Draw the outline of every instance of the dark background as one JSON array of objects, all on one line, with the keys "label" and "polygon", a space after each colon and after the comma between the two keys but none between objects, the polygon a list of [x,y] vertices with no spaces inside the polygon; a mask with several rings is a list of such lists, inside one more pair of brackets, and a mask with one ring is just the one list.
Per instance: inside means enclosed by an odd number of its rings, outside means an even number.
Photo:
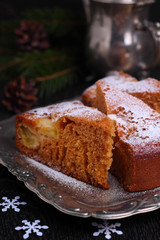
[{"label": "dark background", "polygon": [[[83,1],[81,0],[26,0],[21,1],[17,0],[5,0],[7,1],[1,0],[0,3],[0,19],[10,20],[13,19],[19,19],[20,17],[21,12],[26,9],[35,8],[53,8],[55,5],[58,6],[69,9],[78,15],[80,15],[84,20],[86,22],[85,16],[85,12],[83,6]],[[71,94],[74,98],[76,95],[80,95],[83,90],[89,85],[91,85],[91,82],[87,82],[85,78],[87,74],[87,72],[85,68],[81,69],[81,73],[83,73],[83,76],[80,76],[81,80],[75,85],[74,85],[72,89],[67,89],[63,92],[59,92],[53,96],[52,101],[52,103],[57,101],[61,101],[63,99],[69,98]],[[156,22],[159,21],[160,23],[160,0],[156,0],[155,3],[150,5],[149,18],[149,20]],[[0,120],[10,117],[13,113],[8,112],[4,107],[0,105],[0,109],[1,113],[0,116]],[[157,77],[157,79],[160,79],[160,71],[156,69],[154,69],[151,73],[150,77]],[[81,54],[81,58],[79,63],[83,65],[85,61],[85,54],[82,53],[82,51],[86,52],[82,48]],[[83,41],[85,37],[85,31],[83,32],[82,41]],[[2,86],[0,86],[0,91],[3,91]],[[59,43],[63,45],[63,40],[62,43]]]},{"label": "dark background", "polygon": [[17,0],[11,1],[13,0],[7,0],[5,1],[0,1],[0,16],[1,18],[18,17],[21,10],[28,8],[34,7],[41,8],[54,7],[55,5],[60,6],[66,8],[73,9],[73,11],[77,11],[77,13],[84,11],[83,8],[83,4],[81,0],[41,0],[27,0],[21,1]]},{"label": "dark background", "polygon": [[[89,218],[90,219],[83,219],[67,215],[62,213],[40,199],[26,188],[23,183],[19,181],[4,167],[0,165],[0,202],[2,201],[2,197],[6,196],[11,199],[18,195],[21,197],[21,201],[26,201],[27,205],[21,208],[20,213],[16,213],[11,209],[4,213],[2,213],[0,208],[0,240],[21,240],[24,233],[24,231],[15,231],[14,228],[21,225],[21,220],[26,219],[32,221],[39,218],[41,221],[41,225],[45,225],[49,226],[49,229],[43,231],[43,236],[39,237],[34,234],[31,235],[30,240],[64,240],[104,240],[105,238],[104,234],[101,234],[97,237],[93,237],[93,232],[98,230],[92,227],[91,223],[96,221],[102,224],[101,220]],[[131,217],[118,220],[110,221],[110,223],[120,222],[121,224],[120,230],[124,231],[122,236],[112,233],[112,240],[160,240],[160,210],[159,210]],[[0,18],[5,19],[18,18],[22,9],[33,7],[52,7],[56,4],[71,9],[79,14],[84,14],[82,2],[83,1],[77,0],[22,0],[24,1],[10,0],[0,1]],[[156,3],[151,6],[150,11],[150,19],[154,21],[160,21],[160,0],[157,0]],[[68,95],[74,92],[76,96],[85,88],[85,84],[74,86],[74,89],[69,89]],[[12,115],[5,108],[0,108],[0,119],[6,119]],[[52,102],[58,99],[56,95]],[[62,93],[64,98],[66,93]]]},{"label": "dark background", "polygon": [[[35,1],[29,0],[20,1],[18,0],[5,0],[7,1],[2,0],[1,2],[0,0],[0,18],[18,17],[19,16],[19,12],[23,9],[33,7],[39,7],[37,8],[43,7],[41,8],[48,7],[52,7],[55,5],[62,6],[66,8],[73,9],[73,11],[77,11],[77,13],[82,12],[80,13],[84,12],[82,0],[44,0],[46,1],[40,0],[33,0]],[[156,0],[154,4],[151,4],[150,9],[150,19],[154,21],[160,21],[160,0]]]},{"label": "dark background", "polygon": [[[91,223],[96,221],[102,224],[101,220],[89,218],[87,219],[82,219],[62,213],[40,199],[33,193],[26,188],[23,183],[19,181],[4,167],[0,165],[0,202],[2,202],[2,197],[6,196],[12,200],[17,195],[21,197],[20,201],[26,201],[27,205],[21,207],[21,211],[17,213],[10,209],[5,213],[2,213],[0,208],[0,240],[23,240],[24,231],[15,231],[14,228],[21,225],[21,220],[26,219],[34,222],[36,218],[41,221],[41,225],[45,225],[49,226],[49,229],[43,231],[43,236],[39,237],[32,233],[29,239],[34,240],[104,240],[105,238],[104,234],[101,234],[97,237],[93,237],[93,233],[98,229],[92,227]],[[112,233],[111,238],[113,240],[160,240],[160,210],[159,210],[131,217],[118,220],[110,221],[110,224],[117,222],[121,223],[120,231],[121,229],[123,231],[123,235],[117,235],[116,233]],[[73,10],[78,14],[84,14],[84,11],[82,1],[78,0],[25,0],[21,1],[13,0],[6,0],[4,1],[0,0],[0,18],[5,19],[18,18],[21,11],[26,8],[37,7],[52,7],[56,4]],[[55,103],[57,99],[64,98],[72,94],[77,95],[86,87],[84,81],[83,84],[77,86],[65,92],[58,93],[53,100]],[[154,21],[160,21],[160,0],[157,0],[156,3],[151,6],[150,11],[150,19]],[[13,113],[8,112],[4,107],[0,107],[0,120],[10,117]]]}]

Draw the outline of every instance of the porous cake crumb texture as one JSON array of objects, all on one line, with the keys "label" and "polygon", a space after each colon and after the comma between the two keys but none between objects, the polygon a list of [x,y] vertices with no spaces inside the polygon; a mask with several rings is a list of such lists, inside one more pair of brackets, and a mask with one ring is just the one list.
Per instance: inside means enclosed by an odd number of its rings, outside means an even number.
[{"label": "porous cake crumb texture", "polygon": [[[51,107],[42,108],[27,112],[27,113],[17,116],[16,130],[16,144],[19,150],[27,155],[27,156],[32,157],[41,162],[51,167],[57,166],[59,170],[66,174],[93,185],[102,187],[103,188],[108,188],[107,178],[108,172],[112,162],[112,158],[113,140],[115,128],[113,123],[114,121],[110,119],[96,109],[86,107],[78,101],[67,102],[50,106]],[[32,144],[28,144],[30,140]]]},{"label": "porous cake crumb texture", "polygon": [[114,155],[113,156],[114,160],[112,165],[111,170],[118,178],[123,186],[130,191],[135,191],[151,189],[160,185],[160,169],[159,165],[160,161],[160,114],[152,109],[141,100],[122,91],[121,91],[101,80],[97,82],[97,100],[96,100],[98,109],[107,114],[112,114],[108,116],[113,120],[114,118],[116,125],[116,134]]}]

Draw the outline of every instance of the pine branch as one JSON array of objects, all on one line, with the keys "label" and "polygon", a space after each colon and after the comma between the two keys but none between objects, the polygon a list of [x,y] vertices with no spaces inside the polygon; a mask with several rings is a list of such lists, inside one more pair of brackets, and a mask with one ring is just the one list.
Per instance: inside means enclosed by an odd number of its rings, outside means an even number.
[{"label": "pine branch", "polygon": [[77,80],[77,65],[76,61],[80,47],[79,47],[82,42],[82,35],[79,29],[84,27],[84,23],[82,18],[74,14],[72,11],[60,8],[56,8],[52,9],[30,9],[22,13],[22,19],[39,22],[43,24],[50,38],[52,45],[50,49],[42,52],[26,53],[22,53],[18,51],[15,41],[14,30],[20,25],[20,21],[0,21],[0,69],[1,77],[0,82],[4,84],[20,76],[24,76],[28,81],[32,80],[36,82],[39,89],[39,96],[42,97],[49,98],[52,94]]},{"label": "pine branch", "polygon": [[17,63],[21,62],[17,59],[14,60],[5,64],[1,66],[0,67],[0,71],[6,70],[7,69],[12,66],[17,65]]},{"label": "pine branch", "polygon": [[40,84],[39,90],[39,94],[40,98],[47,99],[49,99],[53,94],[59,90],[72,84],[76,81],[76,74],[72,72],[71,72],[56,78],[47,80],[46,81],[42,81]]},{"label": "pine branch", "polygon": [[74,66],[69,68],[68,68],[61,71],[48,76],[40,77],[36,78],[36,81],[41,82],[47,80],[56,78],[64,75],[71,72],[75,71],[77,68],[78,67]]}]

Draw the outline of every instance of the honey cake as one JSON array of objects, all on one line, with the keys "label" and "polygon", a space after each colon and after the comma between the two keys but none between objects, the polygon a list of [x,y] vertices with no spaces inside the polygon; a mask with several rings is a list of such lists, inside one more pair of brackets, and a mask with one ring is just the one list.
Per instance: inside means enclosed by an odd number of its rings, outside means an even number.
[{"label": "honey cake", "polygon": [[[106,81],[109,84],[111,84],[118,87],[126,83],[138,82],[138,80],[130,75],[121,71],[122,72],[115,72],[117,73],[110,76],[108,76],[100,80]],[[81,97],[82,101],[85,105],[94,107],[97,104],[95,103],[96,97],[96,83],[89,87],[83,92]]]},{"label": "honey cake", "polygon": [[42,108],[38,108],[19,115],[16,118],[16,135],[15,139],[16,145],[20,152],[41,162],[57,169],[68,175],[90,184],[104,188],[108,188],[107,178],[109,169],[111,165],[112,161],[113,138],[115,135],[115,130],[114,121],[107,117],[107,116],[96,109],[84,106],[80,101],[73,101],[71,102],[65,102]]},{"label": "honey cake", "polygon": [[97,81],[97,106],[99,110],[108,115],[110,118],[115,120],[116,126],[116,131],[115,148],[113,152],[113,161],[111,169],[111,173],[112,173],[117,177],[124,188],[129,191],[138,191],[150,189],[160,186],[160,114],[151,108],[141,100],[122,91],[109,84],[102,80]]},{"label": "honey cake", "polygon": [[152,108],[158,112],[160,112],[160,81],[157,80],[153,78],[149,78],[136,82],[125,82],[122,84],[116,86],[123,91],[128,93],[142,100]]},{"label": "honey cake", "polygon": [[[121,75],[117,75],[115,76],[111,76],[101,79],[107,83],[112,85],[118,88],[123,91],[128,93],[142,100],[152,108],[157,111],[160,112],[160,81],[157,80],[153,78],[149,78],[139,81],[134,78],[126,76]],[[96,101],[96,83],[85,90],[82,94],[82,101],[85,105],[90,106],[96,106],[95,99]]]}]

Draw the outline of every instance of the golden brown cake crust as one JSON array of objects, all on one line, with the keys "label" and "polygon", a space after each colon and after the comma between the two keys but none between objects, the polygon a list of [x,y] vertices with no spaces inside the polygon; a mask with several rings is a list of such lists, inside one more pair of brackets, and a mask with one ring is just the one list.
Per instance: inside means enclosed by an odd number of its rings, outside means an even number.
[{"label": "golden brown cake crust", "polygon": [[114,137],[115,127],[113,121],[100,112],[96,109],[87,107],[78,101],[71,102],[66,102],[42,108],[36,109],[20,115],[16,117],[16,137],[15,139],[17,147],[21,152],[51,167],[56,167],[61,171],[66,174],[93,185],[102,187],[103,188],[108,188],[107,177],[109,167],[110,168],[112,161],[113,137]]},{"label": "golden brown cake crust", "polygon": [[[127,83],[134,83],[138,81],[137,79],[128,74],[121,71],[120,72],[116,72],[116,74],[108,76],[100,80],[102,80],[106,82],[106,83],[111,84],[114,86],[120,86]],[[96,105],[95,100],[96,102],[96,83],[89,87],[83,92],[81,97],[82,101],[85,105],[95,107]]]},{"label": "golden brown cake crust", "polygon": [[132,95],[142,100],[143,101],[152,108],[158,112],[160,112],[160,81],[157,80],[152,78],[149,78],[136,82],[122,84],[121,86],[118,86],[119,89]]},{"label": "golden brown cake crust", "polygon": [[113,174],[115,174],[127,191],[137,191],[151,189],[160,186],[160,116],[157,112],[152,109],[142,101],[108,84],[104,81],[101,80],[97,82],[97,105],[98,109],[105,113],[109,114],[110,118],[115,120],[116,124],[116,136],[114,155],[113,157],[114,159],[111,170]]},{"label": "golden brown cake crust", "polygon": [[[140,99],[143,101],[152,108],[157,111],[160,112],[160,81],[157,80],[152,78],[149,78],[139,81],[132,77],[124,74],[124,75],[111,76],[101,79],[107,83],[112,85],[118,88],[122,91],[127,93]],[[90,106],[96,106],[96,83],[85,90],[82,95],[82,101],[85,105]]]}]

